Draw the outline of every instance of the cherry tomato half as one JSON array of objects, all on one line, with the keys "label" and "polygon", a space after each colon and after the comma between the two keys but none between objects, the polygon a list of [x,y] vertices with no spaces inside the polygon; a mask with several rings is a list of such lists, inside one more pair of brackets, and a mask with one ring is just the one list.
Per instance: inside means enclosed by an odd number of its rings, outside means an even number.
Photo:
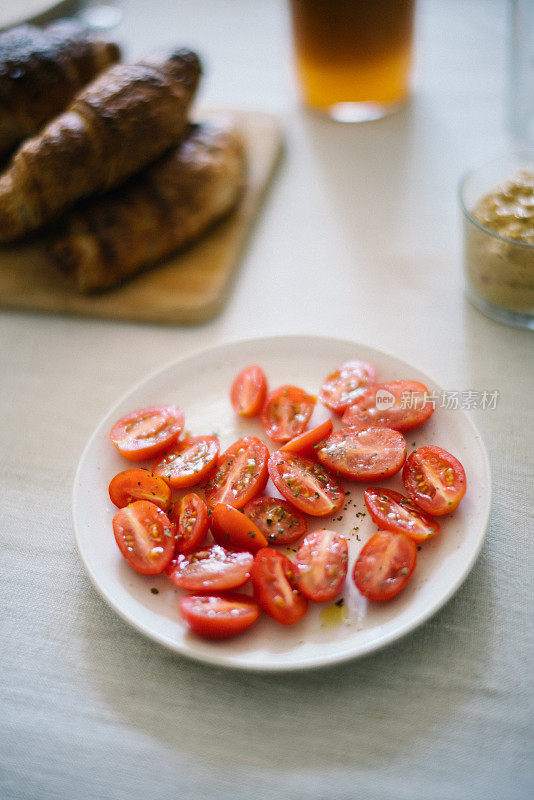
[{"label": "cherry tomato half", "polygon": [[445,450],[436,446],[426,446],[413,451],[408,458],[403,470],[402,479],[405,487],[412,500],[427,513],[439,516],[454,511],[465,494],[466,488],[466,476],[462,465],[455,457]]},{"label": "cherry tomato half", "polygon": [[172,525],[166,514],[159,507],[148,501],[140,500],[132,503],[118,511],[113,520],[113,530],[117,544],[122,554],[129,564],[136,572],[147,575],[155,575],[164,571],[173,557],[175,544],[172,532]]},{"label": "cherry tomato half", "polygon": [[264,404],[267,391],[267,380],[264,372],[259,366],[253,365],[242,370],[235,379],[232,385],[230,394],[232,406],[236,414],[244,418],[253,417],[259,414]]},{"label": "cherry tomato half", "polygon": [[417,556],[417,546],[413,540],[401,533],[394,533],[390,531],[378,531],[363,547],[354,565],[353,574],[354,583],[362,595],[371,601],[382,602],[393,598],[404,588],[410,579],[416,564]]},{"label": "cherry tomato half", "polygon": [[406,443],[402,435],[396,431],[386,428],[372,427],[364,430],[345,428],[333,434],[325,440],[317,451],[317,459],[327,467],[349,479],[359,481],[369,481],[389,477],[400,470],[406,460]]},{"label": "cherry tomato half", "polygon": [[191,552],[201,545],[207,533],[209,526],[208,510],[203,498],[192,492],[185,495],[175,503],[169,515],[170,520],[174,526],[174,536],[177,554]]},{"label": "cherry tomato half", "polygon": [[186,595],[179,600],[180,613],[190,628],[198,635],[209,638],[228,638],[243,632],[256,622],[260,613],[260,609],[257,603],[249,596],[235,592],[228,592],[224,596]]},{"label": "cherry tomato half", "polygon": [[305,457],[291,453],[276,451],[271,456],[268,463],[269,474],[278,491],[295,507],[307,514],[320,517],[333,514],[343,505],[345,494],[343,488],[333,476],[321,465]]},{"label": "cherry tomato half", "polygon": [[412,429],[421,425],[430,417],[434,410],[433,402],[428,398],[428,389],[421,383],[415,381],[401,380],[385,383],[375,384],[351,406],[346,409],[342,419],[344,424],[362,429],[374,426],[386,427],[401,431]]},{"label": "cherry tomato half", "polygon": [[366,489],[364,493],[365,504],[374,522],[379,528],[407,535],[417,543],[421,543],[435,536],[441,530],[438,522],[426,514],[410,499],[393,490],[376,487]]},{"label": "cherry tomato half", "polygon": [[187,438],[177,443],[160,458],[152,467],[154,474],[161,476],[174,488],[186,488],[194,486],[200,483],[208,477],[217,462],[219,454],[219,440],[213,436],[196,436]]},{"label": "cherry tomato half", "polygon": [[219,544],[230,549],[255,553],[262,547],[266,547],[268,543],[266,538],[258,527],[241,511],[225,503],[217,503],[212,510],[210,526],[215,541]]},{"label": "cherry tomato half", "polygon": [[154,457],[168,448],[176,441],[184,426],[184,414],[181,408],[174,406],[153,406],[127,414],[116,422],[111,429],[109,436],[114,445],[124,457],[130,460],[142,460]]},{"label": "cherry tomato half", "polygon": [[269,453],[264,443],[256,437],[244,437],[228,448],[220,459],[220,465],[212,479],[208,483],[205,490],[205,495],[208,506],[212,507],[218,503],[227,503],[237,508],[241,508],[251,499],[262,492],[268,480],[267,463]]},{"label": "cherry tomato half", "polygon": [[289,625],[296,623],[306,613],[308,601],[298,590],[296,584],[295,568],[290,560],[279,552],[271,548],[263,548],[256,553],[251,573],[255,596],[262,609],[271,617],[282,624]]},{"label": "cherry tomato half", "polygon": [[346,539],[337,532],[329,530],[318,530],[306,536],[297,553],[295,559],[297,586],[302,593],[312,601],[323,602],[332,600],[339,594],[346,577],[348,566],[348,548]]},{"label": "cherry tomato half", "polygon": [[139,468],[134,468],[117,473],[111,481],[109,487],[109,495],[111,500],[117,507],[121,508],[136,500],[148,500],[165,511],[169,508],[171,500],[171,490],[167,483],[160,477],[147,470]]},{"label": "cherry tomato half", "polygon": [[217,592],[235,588],[242,585],[249,579],[253,560],[252,554],[248,552],[231,552],[218,545],[199,550],[187,554],[179,554],[177,558],[170,563],[166,570],[167,575],[173,583],[188,591]]},{"label": "cherry tomato half", "polygon": [[314,428],[306,431],[282,445],[281,450],[305,455],[309,455],[313,454],[315,446],[325,438],[332,432],[333,426],[332,422],[329,418]]},{"label": "cherry tomato half", "polygon": [[261,415],[261,421],[268,436],[275,441],[285,442],[295,437],[303,432],[313,412],[316,402],[316,398],[298,387],[289,385],[284,385],[271,392],[268,396]]},{"label": "cherry tomato half", "polygon": [[271,544],[285,545],[294,542],[306,535],[308,527],[307,521],[303,514],[286,501],[278,498],[263,496],[254,499],[245,505],[244,511],[248,518],[254,522]]},{"label": "cherry tomato half", "polygon": [[355,402],[376,380],[376,369],[370,364],[364,361],[354,360],[345,363],[325,378],[321,388],[319,397],[322,402],[336,413],[342,414],[346,408]]}]

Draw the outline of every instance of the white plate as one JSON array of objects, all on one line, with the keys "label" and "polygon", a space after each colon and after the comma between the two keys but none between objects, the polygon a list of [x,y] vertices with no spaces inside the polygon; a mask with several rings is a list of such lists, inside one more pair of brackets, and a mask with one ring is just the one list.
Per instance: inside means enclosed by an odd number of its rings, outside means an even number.
[{"label": "white plate", "polygon": [[67,11],[67,7],[73,4],[70,0],[4,0],[0,5],[0,29],[6,29],[12,26],[21,24],[28,21],[32,21],[44,15],[58,16],[63,10]]},{"label": "white plate", "polygon": [[[486,453],[479,434],[464,411],[439,408],[422,428],[406,434],[408,446],[436,443],[453,453],[464,464],[468,482],[467,494],[451,518],[442,518],[442,532],[421,549],[413,578],[404,592],[388,604],[370,604],[361,597],[348,577],[343,595],[348,618],[335,626],[325,620],[324,605],[312,604],[306,616],[296,625],[285,628],[263,614],[256,626],[235,639],[221,642],[205,641],[189,633],[178,615],[177,604],[181,592],[165,576],[147,577],[136,574],[121,557],[112,534],[112,519],[117,510],[108,499],[107,488],[112,477],[127,466],[106,437],[113,422],[128,411],[155,404],[179,404],[186,413],[186,429],[193,433],[219,433],[222,449],[245,434],[256,434],[267,440],[257,420],[242,421],[234,415],[229,400],[229,387],[238,370],[250,363],[262,364],[271,387],[292,382],[316,394],[325,375],[346,360],[360,358],[374,363],[380,380],[407,378],[422,381],[431,390],[441,391],[439,386],[426,375],[397,358],[361,344],[313,336],[288,336],[237,342],[210,349],[171,364],[139,384],[115,406],[97,428],[83,452],[76,476],[72,503],[77,544],[88,573],[100,593],[120,616],[148,637],[185,656],[216,665],[254,670],[291,670],[333,664],[372,652],[400,638],[428,619],[456,592],[475,562],[485,534],[490,508],[490,474]],[[376,528],[368,515],[356,518],[356,512],[366,512],[362,493],[367,484],[346,483],[351,501],[341,521],[312,520],[311,529],[330,524],[349,538],[350,563]],[[398,475],[384,485],[403,490]],[[327,415],[319,402],[312,421]],[[268,492],[277,494],[269,481]]]}]

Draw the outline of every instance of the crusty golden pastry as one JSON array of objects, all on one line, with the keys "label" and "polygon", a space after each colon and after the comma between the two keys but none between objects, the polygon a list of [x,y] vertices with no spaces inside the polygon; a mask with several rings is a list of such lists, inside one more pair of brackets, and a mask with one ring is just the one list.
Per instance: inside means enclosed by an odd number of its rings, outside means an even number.
[{"label": "crusty golden pastry", "polygon": [[69,109],[49,123],[38,136],[28,140],[19,148],[7,170],[0,177],[0,241],[10,241],[38,228],[71,207],[80,199],[112,188],[159,157],[182,138],[187,125],[187,113],[200,76],[200,63],[197,55],[187,49],[159,55],[132,65],[119,64],[111,67],[77,95]]},{"label": "crusty golden pastry", "polygon": [[83,31],[81,27],[71,22],[63,21],[52,25],[44,30],[28,25],[23,25],[0,34],[0,158],[4,157],[24,139],[36,134],[44,124],[66,108],[80,89],[96,77],[101,71],[119,60],[120,50],[116,44],[102,40]]},{"label": "crusty golden pastry", "polygon": [[86,201],[60,221],[51,240],[51,256],[73,285],[81,292],[92,292],[112,287],[195,240],[212,224],[231,210],[239,199],[245,180],[245,153],[241,137],[229,123],[209,122],[191,126],[187,136],[180,145],[127,183],[103,197]]}]

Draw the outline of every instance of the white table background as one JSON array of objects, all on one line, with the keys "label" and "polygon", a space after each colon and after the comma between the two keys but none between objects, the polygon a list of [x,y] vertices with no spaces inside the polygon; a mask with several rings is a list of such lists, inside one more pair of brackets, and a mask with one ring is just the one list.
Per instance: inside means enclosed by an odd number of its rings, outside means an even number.
[{"label": "white table background", "polygon": [[[281,114],[286,132],[286,156],[250,242],[226,309],[215,321],[201,327],[179,328],[115,323],[21,313],[0,312],[1,454],[0,552],[2,605],[0,747],[0,798],[12,800],[99,800],[288,798],[302,800],[396,797],[400,800],[513,800],[533,797],[533,442],[533,335],[492,322],[470,307],[463,296],[456,184],[462,171],[505,145],[506,2],[495,0],[434,0],[421,3],[418,25],[417,92],[409,108],[379,123],[346,128],[307,114],[297,104],[284,3],[273,0],[127,0],[118,35],[133,58],[163,43],[181,42],[199,48],[207,67],[200,101],[210,105],[268,109]],[[500,390],[497,410],[473,412],[492,459],[494,499],[491,523],[481,556],[463,587],[439,614],[412,635],[377,655],[329,670],[274,677],[219,671],[186,661],[150,643],[115,616],[90,585],[74,547],[70,510],[73,475],[86,438],[115,399],[151,370],[191,351],[238,338],[284,333],[320,332],[380,346],[426,370],[449,390]]]}]

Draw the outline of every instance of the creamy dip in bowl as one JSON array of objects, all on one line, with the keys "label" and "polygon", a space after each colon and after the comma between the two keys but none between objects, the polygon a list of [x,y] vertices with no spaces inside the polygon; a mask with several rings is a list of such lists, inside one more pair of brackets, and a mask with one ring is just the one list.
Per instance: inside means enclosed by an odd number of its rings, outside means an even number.
[{"label": "creamy dip in bowl", "polygon": [[494,318],[512,325],[534,328],[534,151],[521,151],[495,160],[467,175],[460,185],[460,199],[463,215],[464,237],[464,262],[468,297],[481,311]]}]

